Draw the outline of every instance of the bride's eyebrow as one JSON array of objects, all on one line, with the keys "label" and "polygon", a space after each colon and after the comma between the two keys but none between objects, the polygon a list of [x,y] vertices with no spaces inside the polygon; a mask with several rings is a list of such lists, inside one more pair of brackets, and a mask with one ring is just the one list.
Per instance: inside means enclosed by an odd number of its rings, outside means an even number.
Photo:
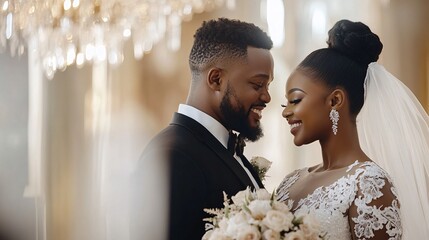
[{"label": "bride's eyebrow", "polygon": [[306,94],[307,93],[303,90],[299,88],[294,88],[290,89],[287,93],[288,95],[296,91],[298,91],[302,92]]}]

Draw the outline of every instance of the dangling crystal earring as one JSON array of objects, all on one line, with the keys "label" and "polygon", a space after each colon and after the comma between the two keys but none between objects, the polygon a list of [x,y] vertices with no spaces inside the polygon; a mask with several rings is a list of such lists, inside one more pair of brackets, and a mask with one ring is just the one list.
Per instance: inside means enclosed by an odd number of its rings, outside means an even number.
[{"label": "dangling crystal earring", "polygon": [[335,109],[331,109],[329,116],[329,117],[332,122],[332,130],[334,135],[336,135],[338,131],[338,122],[340,117],[339,116],[339,112]]}]

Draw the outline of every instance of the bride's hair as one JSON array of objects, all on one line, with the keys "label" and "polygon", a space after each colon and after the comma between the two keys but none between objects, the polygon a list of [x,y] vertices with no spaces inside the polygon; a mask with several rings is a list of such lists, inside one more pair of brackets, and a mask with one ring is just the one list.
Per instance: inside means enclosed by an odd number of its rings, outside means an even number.
[{"label": "bride's hair", "polygon": [[377,61],[382,50],[383,46],[379,38],[376,34],[371,32],[370,28],[366,25],[360,22],[354,22],[347,20],[339,20],[328,32],[328,42],[327,40],[328,47],[336,50],[342,53],[351,58],[357,62],[367,66],[369,63]]},{"label": "bride's hair", "polygon": [[372,32],[368,26],[360,22],[354,22],[347,20],[340,20],[328,31],[328,48],[319,49],[311,53],[298,65],[298,69],[302,70],[314,78],[323,81],[328,87],[333,88],[341,87],[347,92],[350,103],[350,111],[352,115],[357,116],[363,105],[364,101],[364,81],[369,63],[377,61],[382,50],[383,46],[378,36]]}]

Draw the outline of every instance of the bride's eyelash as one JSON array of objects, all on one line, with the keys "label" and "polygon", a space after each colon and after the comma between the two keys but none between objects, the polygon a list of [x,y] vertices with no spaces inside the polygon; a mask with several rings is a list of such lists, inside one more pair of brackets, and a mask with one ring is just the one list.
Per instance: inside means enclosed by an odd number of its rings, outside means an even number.
[{"label": "bride's eyelash", "polygon": [[[300,102],[302,100],[300,99],[295,99],[288,102],[291,104],[296,104]],[[281,104],[281,107],[286,108],[288,105],[289,104]]]},{"label": "bride's eyelash", "polygon": [[300,99],[296,99],[292,100],[288,103],[292,104],[296,104],[300,102],[302,100]]}]

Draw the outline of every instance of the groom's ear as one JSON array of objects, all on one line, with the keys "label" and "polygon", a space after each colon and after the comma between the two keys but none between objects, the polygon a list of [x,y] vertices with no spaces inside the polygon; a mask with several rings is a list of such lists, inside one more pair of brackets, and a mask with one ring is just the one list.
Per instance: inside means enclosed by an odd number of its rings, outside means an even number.
[{"label": "groom's ear", "polygon": [[331,108],[339,109],[343,107],[344,107],[346,100],[346,95],[344,90],[340,88],[336,88],[329,96],[329,100]]},{"label": "groom's ear", "polygon": [[220,91],[222,80],[222,69],[215,67],[211,69],[208,72],[206,80],[208,85],[212,90],[216,91]]}]

